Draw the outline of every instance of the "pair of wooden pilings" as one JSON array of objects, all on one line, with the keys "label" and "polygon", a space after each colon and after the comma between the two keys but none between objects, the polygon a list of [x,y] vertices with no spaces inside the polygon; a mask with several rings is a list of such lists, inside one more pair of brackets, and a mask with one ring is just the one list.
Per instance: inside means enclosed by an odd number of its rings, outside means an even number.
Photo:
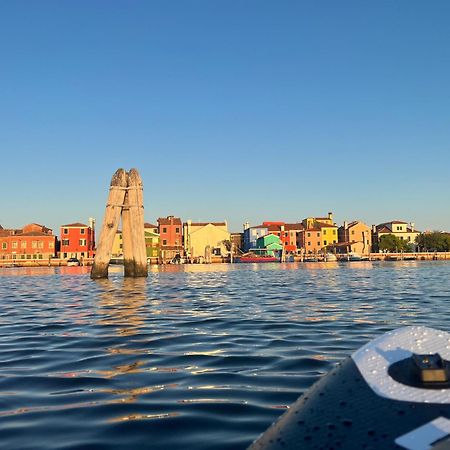
[{"label": "pair of wooden pilings", "polygon": [[148,277],[144,224],[143,187],[140,175],[136,169],[131,169],[128,173],[123,169],[117,169],[111,180],[109,194],[99,241],[91,272],[91,279],[107,278],[114,239],[122,217],[122,234],[124,265],[124,277]]}]

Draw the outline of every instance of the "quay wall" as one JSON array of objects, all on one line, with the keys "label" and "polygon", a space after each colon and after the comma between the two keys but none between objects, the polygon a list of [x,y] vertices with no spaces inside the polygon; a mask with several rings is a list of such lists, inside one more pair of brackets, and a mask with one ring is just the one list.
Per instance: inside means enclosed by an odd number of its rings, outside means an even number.
[{"label": "quay wall", "polygon": [[[443,260],[450,260],[450,252],[418,252],[416,253],[372,253],[368,255],[368,259],[372,261],[400,261],[415,260],[420,261]],[[67,259],[55,258],[49,259],[32,259],[28,260],[14,259],[0,259],[0,267],[50,267],[67,266]],[[229,263],[229,258],[213,256],[211,263]],[[93,258],[85,258],[81,261],[81,265],[86,266],[91,266],[93,263]],[[147,262],[151,264],[158,264],[158,258],[153,258]],[[294,262],[301,262],[304,260],[299,256],[294,256]],[[347,259],[346,255],[337,255],[340,260],[345,260]],[[318,256],[318,261],[323,260],[323,256]]]}]

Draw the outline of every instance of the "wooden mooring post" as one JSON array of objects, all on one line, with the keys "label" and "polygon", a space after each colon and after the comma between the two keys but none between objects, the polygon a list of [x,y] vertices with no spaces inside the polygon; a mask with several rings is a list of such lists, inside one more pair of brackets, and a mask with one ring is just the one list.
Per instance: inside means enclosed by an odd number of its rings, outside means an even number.
[{"label": "wooden mooring post", "polygon": [[125,199],[122,215],[122,226],[124,265],[124,275],[127,277],[145,277],[148,275],[144,225],[143,192],[143,188],[140,176],[136,169],[131,169],[128,174],[128,188]]},{"label": "wooden mooring post", "polygon": [[124,169],[118,169],[112,178],[102,227],[98,245],[91,272],[91,279],[107,278],[114,239],[122,216],[124,259],[125,267],[124,276],[129,277],[144,277],[148,276],[145,240],[143,202],[143,190],[141,178],[137,170],[132,168],[128,174]]}]

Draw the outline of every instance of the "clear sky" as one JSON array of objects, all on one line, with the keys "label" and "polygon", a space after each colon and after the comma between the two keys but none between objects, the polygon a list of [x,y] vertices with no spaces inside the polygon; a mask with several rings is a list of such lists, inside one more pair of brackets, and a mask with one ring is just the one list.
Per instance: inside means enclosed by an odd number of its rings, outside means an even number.
[{"label": "clear sky", "polygon": [[1,0],[0,5],[0,116],[1,186],[0,223],[4,228],[19,227],[34,221],[50,227],[59,235],[59,225],[96,218],[101,225],[110,179],[117,168],[138,168],[144,181],[145,220],[154,223],[159,216],[176,215],[185,220],[228,220],[232,231],[240,231],[245,220],[255,225],[264,220],[295,221],[333,211],[336,221],[361,219],[370,225],[391,220],[415,221],[417,229],[450,229],[450,0],[395,0],[296,0],[276,1],[254,0],[122,0],[39,1]]}]

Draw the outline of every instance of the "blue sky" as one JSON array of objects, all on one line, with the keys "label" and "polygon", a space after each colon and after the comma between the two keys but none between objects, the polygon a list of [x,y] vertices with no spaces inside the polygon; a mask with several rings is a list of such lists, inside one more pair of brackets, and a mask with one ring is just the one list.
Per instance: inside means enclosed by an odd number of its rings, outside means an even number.
[{"label": "blue sky", "polygon": [[226,0],[134,1],[39,1],[3,0],[0,4],[0,114],[1,182],[0,225],[10,228],[36,222],[52,227],[58,235],[60,224],[88,220],[92,215],[101,225],[110,178],[117,168],[137,168],[143,177],[146,221],[155,222],[157,217],[172,214],[187,220],[228,220],[232,231],[240,231],[247,220],[254,225],[264,220],[295,221],[333,211],[336,221],[360,219],[370,224],[393,220],[414,221],[419,229],[450,229],[450,26],[450,2],[405,0],[303,1]]}]

